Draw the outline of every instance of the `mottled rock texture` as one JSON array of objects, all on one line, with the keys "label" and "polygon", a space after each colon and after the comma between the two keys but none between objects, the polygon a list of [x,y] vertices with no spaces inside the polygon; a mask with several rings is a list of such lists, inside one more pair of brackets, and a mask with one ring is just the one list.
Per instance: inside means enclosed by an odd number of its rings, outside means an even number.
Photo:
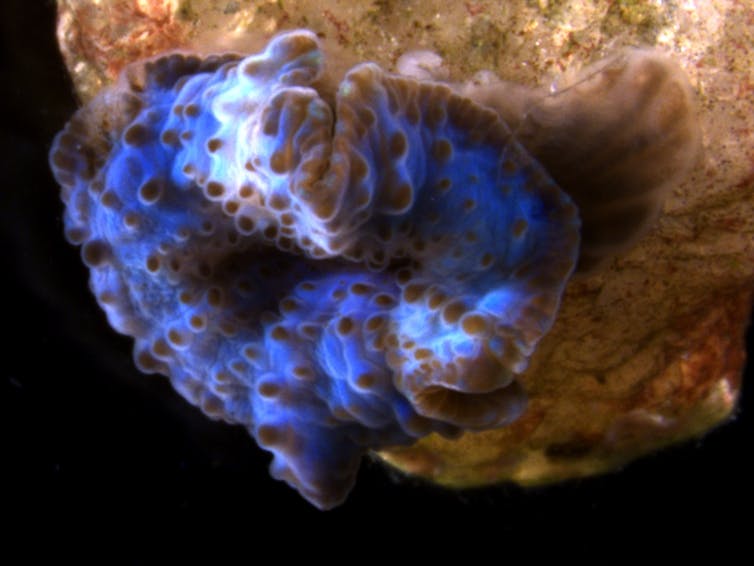
[{"label": "mottled rock texture", "polygon": [[60,2],[60,42],[82,99],[89,99],[130,61],[174,47],[210,50],[245,49],[260,32],[268,38],[281,29],[308,27],[342,53],[344,62],[372,60],[389,69],[406,50],[428,49],[442,56],[447,79],[459,84],[486,70],[505,80],[528,85],[566,84],[580,69],[626,46],[662,48],[681,65],[695,90],[702,135],[702,151],[692,174],[668,195],[659,218],[649,232],[632,248],[593,273],[578,276],[569,284],[552,331],[542,340],[521,380],[529,395],[528,411],[513,425],[452,440],[431,436],[410,447],[381,452],[380,456],[401,469],[447,485],[460,486],[480,485],[510,479],[529,485],[608,470],[659,447],[697,435],[728,418],[736,404],[744,358],[744,334],[749,317],[754,276],[754,75],[754,14],[747,3],[700,1],[676,5],[635,2],[463,2],[247,2],[158,0]]}]

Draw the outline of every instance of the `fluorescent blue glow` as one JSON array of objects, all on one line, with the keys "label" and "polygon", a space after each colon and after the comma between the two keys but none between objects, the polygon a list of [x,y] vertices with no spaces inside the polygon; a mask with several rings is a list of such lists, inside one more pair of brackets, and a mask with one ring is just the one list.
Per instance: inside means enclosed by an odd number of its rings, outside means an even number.
[{"label": "fluorescent blue glow", "polygon": [[[373,65],[358,66],[345,77],[334,112],[309,85],[321,74],[322,57],[313,34],[299,31],[279,35],[259,56],[205,59],[174,55],[145,64],[145,83],[137,88],[127,78],[78,113],[56,140],[50,161],[63,190],[68,238],[83,245],[83,258],[92,269],[91,286],[114,328],[135,338],[135,361],[143,371],[165,373],[179,392],[211,416],[244,425],[274,457],[270,471],[323,509],[341,502],[351,486],[361,456],[367,449],[410,443],[432,431],[447,435],[509,423],[523,411],[526,397],[512,379],[523,370],[534,346],[551,324],[577,252],[578,218],[570,201],[518,145],[495,114],[451,93],[445,86],[388,75]],[[106,140],[98,133],[107,122]]]}]

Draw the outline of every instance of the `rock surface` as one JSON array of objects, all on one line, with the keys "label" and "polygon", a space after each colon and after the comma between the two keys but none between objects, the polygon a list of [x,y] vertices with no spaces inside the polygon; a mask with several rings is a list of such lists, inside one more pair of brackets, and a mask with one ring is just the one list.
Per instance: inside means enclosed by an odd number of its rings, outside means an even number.
[{"label": "rock surface", "polygon": [[171,48],[245,49],[283,29],[306,26],[343,51],[344,59],[375,61],[389,69],[406,50],[426,49],[442,55],[449,80],[461,82],[487,70],[503,79],[533,86],[547,84],[627,45],[664,48],[683,67],[698,95],[703,149],[698,165],[686,181],[669,195],[657,224],[636,246],[597,272],[571,280],[552,332],[542,341],[522,382],[529,395],[529,408],[522,418],[508,428],[466,435],[453,441],[430,436],[411,447],[381,452],[379,456],[401,469],[446,485],[469,486],[511,480],[530,485],[606,471],[667,444],[698,435],[729,417],[736,405],[745,355],[744,340],[754,285],[754,85],[754,11],[742,2],[697,0],[681,6],[640,2],[585,1],[577,3],[511,1],[502,6],[490,1],[454,3],[438,2],[250,2],[154,0],[60,1],[59,40],[81,99],[89,99],[130,61]]}]

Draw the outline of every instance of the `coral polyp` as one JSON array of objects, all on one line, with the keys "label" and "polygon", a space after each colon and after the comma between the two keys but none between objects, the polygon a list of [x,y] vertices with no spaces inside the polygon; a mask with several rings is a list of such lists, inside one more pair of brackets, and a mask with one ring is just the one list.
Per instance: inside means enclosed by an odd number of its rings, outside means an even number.
[{"label": "coral polyp", "polygon": [[[135,338],[135,363],[144,372],[165,374],[184,397],[210,416],[245,426],[261,446],[274,454],[270,472],[322,509],[341,503],[350,489],[361,458],[369,449],[407,445],[432,432],[447,436],[506,425],[524,413],[527,398],[517,379],[557,314],[560,297],[579,257],[580,215],[572,200],[519,142],[486,92],[443,84],[424,74],[419,78],[393,75],[370,63],[358,65],[341,77],[327,76],[322,48],[313,33],[293,30],[275,37],[261,53],[245,56],[172,53],[128,66],[117,82],[80,110],[55,140],[49,160],[63,194],[67,239],[82,248],[83,261],[91,268],[90,286],[114,329]],[[653,203],[626,223],[640,228],[656,211]],[[641,199],[655,201],[665,180],[644,185]],[[609,242],[609,251],[637,233],[630,227]],[[549,116],[544,105],[533,117]]]}]

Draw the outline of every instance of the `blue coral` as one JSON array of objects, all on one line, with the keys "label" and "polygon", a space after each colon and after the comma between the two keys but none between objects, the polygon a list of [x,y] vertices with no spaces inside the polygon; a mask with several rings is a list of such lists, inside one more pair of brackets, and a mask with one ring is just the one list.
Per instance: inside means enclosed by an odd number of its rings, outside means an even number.
[{"label": "blue coral", "polygon": [[533,159],[516,143],[499,116],[439,84],[390,75],[371,63],[351,69],[339,87],[333,111],[313,87],[323,72],[323,56],[313,34],[299,30],[279,35],[259,54],[246,57],[173,54],[130,67],[116,84],[79,112],[55,140],[50,160],[66,204],[66,233],[91,269],[91,287],[114,329],[135,337],[135,362],[142,371],[165,373],[179,392],[209,415],[246,426],[261,446],[274,454],[270,472],[322,509],[341,503],[351,486],[361,457],[367,449],[411,443],[432,431],[447,435],[508,424],[524,411],[525,395],[515,379],[555,317],[561,293],[577,257],[579,220],[574,206]]}]

